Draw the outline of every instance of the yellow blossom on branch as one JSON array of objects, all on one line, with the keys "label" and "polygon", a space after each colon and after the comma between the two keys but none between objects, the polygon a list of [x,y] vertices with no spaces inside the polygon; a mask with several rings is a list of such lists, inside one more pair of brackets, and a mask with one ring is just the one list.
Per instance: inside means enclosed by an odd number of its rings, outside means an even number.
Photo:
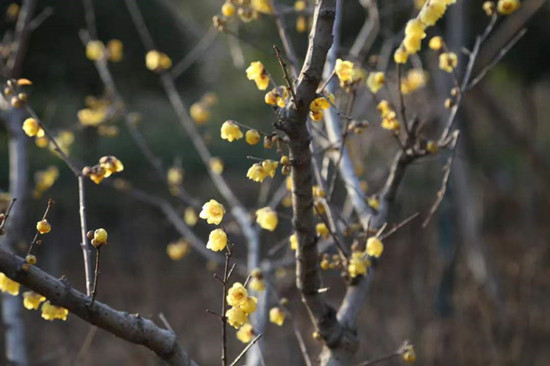
[{"label": "yellow blossom on branch", "polygon": [[213,199],[210,200],[203,205],[202,210],[199,215],[200,218],[207,220],[207,223],[217,225],[221,222],[225,213],[225,209],[223,205]]},{"label": "yellow blossom on branch", "polygon": [[27,136],[32,137],[36,136],[41,129],[40,125],[36,119],[32,118],[27,118],[23,123],[22,128],[25,133]]},{"label": "yellow blossom on branch", "polygon": [[105,46],[102,41],[96,40],[92,40],[87,43],[86,48],[86,56],[89,60],[96,61],[104,57],[105,51]]},{"label": "yellow blossom on branch", "polygon": [[371,237],[367,240],[366,247],[366,251],[365,249],[366,254],[373,257],[378,258],[380,257],[384,249],[384,246],[381,240],[377,237]]},{"label": "yellow blossom on branch", "polygon": [[284,322],[286,316],[283,310],[278,307],[275,307],[270,309],[269,316],[270,322],[275,324],[279,326],[282,326]]},{"label": "yellow blossom on branch", "polygon": [[45,219],[44,219],[40,221],[38,221],[36,227],[37,231],[41,234],[45,234],[50,232],[51,230],[51,226],[49,222]]},{"label": "yellow blossom on branch", "polygon": [[260,227],[266,230],[270,231],[274,231],[277,226],[278,222],[278,217],[276,212],[270,207],[264,207],[256,211],[256,221]]},{"label": "yellow blossom on branch", "polygon": [[245,134],[245,138],[246,142],[250,145],[255,145],[259,143],[261,137],[259,132],[258,131],[254,129],[249,129]]},{"label": "yellow blossom on branch", "polygon": [[249,284],[250,289],[260,292],[265,290],[265,282],[263,278],[263,275],[260,269],[257,268],[252,271],[250,275],[251,277]]},{"label": "yellow blossom on branch", "polygon": [[247,314],[250,314],[256,311],[257,305],[257,298],[253,296],[248,296],[244,302],[241,305],[237,306]]},{"label": "yellow blossom on branch", "polygon": [[23,305],[26,309],[31,310],[36,310],[41,306],[39,305],[47,299],[43,296],[35,292],[32,291],[28,291],[23,293]]},{"label": "yellow blossom on branch", "polygon": [[156,72],[161,72],[168,69],[172,68],[172,62],[170,58],[167,54],[160,52],[156,50],[150,50],[146,55],[146,67],[150,70]]},{"label": "yellow blossom on branch", "polygon": [[49,320],[52,321],[56,319],[59,319],[65,321],[67,318],[68,314],[68,310],[62,307],[54,305],[51,304],[50,301],[45,301],[47,302],[44,302],[41,308],[42,313],[41,315],[45,320]]},{"label": "yellow blossom on branch", "polygon": [[458,63],[458,58],[456,54],[452,52],[445,52],[447,53],[442,53],[439,57],[439,68],[449,73],[451,73],[456,67]]},{"label": "yellow blossom on branch", "polygon": [[366,275],[368,267],[370,263],[365,257],[363,253],[359,252],[353,252],[348,265],[348,273],[350,277],[354,278],[360,275]]},{"label": "yellow blossom on branch", "polygon": [[328,228],[325,223],[318,223],[316,226],[316,234],[323,238],[328,238],[330,233],[329,232]]},{"label": "yellow blossom on branch", "polygon": [[227,234],[221,229],[214,229],[209,235],[209,239],[206,246],[208,250],[209,249],[213,251],[220,251],[224,249],[227,245]]},{"label": "yellow blossom on branch", "polygon": [[190,245],[186,240],[182,239],[181,239],[176,242],[171,243],[167,245],[166,251],[169,258],[175,261],[178,261],[182,259],[189,253],[190,249]]},{"label": "yellow blossom on branch", "polygon": [[290,246],[291,250],[297,250],[298,248],[298,242],[296,233],[294,233],[290,236],[289,240],[290,242]]},{"label": "yellow blossom on branch", "polygon": [[221,131],[221,138],[229,141],[230,142],[241,139],[243,137],[243,133],[241,132],[240,128],[235,122],[228,120],[222,124]]},{"label": "yellow blossom on branch", "polygon": [[16,297],[19,293],[20,284],[14,281],[9,278],[3,273],[0,272],[0,291],[7,293]]},{"label": "yellow blossom on branch", "polygon": [[385,76],[383,72],[372,72],[374,73],[370,73],[367,79],[367,85],[370,91],[374,94],[375,94],[384,86],[385,82]]},{"label": "yellow blossom on branch", "polygon": [[256,84],[259,90],[266,90],[270,80],[268,75],[263,64],[259,61],[255,61],[250,64],[250,66],[246,69],[247,79],[255,81]]},{"label": "yellow blossom on branch", "polygon": [[243,343],[249,343],[253,338],[255,334],[254,331],[253,326],[249,323],[247,323],[240,327],[236,334],[238,340],[242,342]]},{"label": "yellow blossom on branch", "polygon": [[241,282],[235,282],[232,286],[228,291],[226,300],[227,300],[228,305],[233,306],[239,307],[245,304],[246,300],[247,302],[248,292]]},{"label": "yellow blossom on branch", "polygon": [[248,169],[246,177],[256,182],[263,182],[268,175],[268,172],[263,168],[262,164],[258,163],[255,163]]},{"label": "yellow blossom on branch", "polygon": [[237,329],[244,325],[244,324],[248,322],[248,317],[246,313],[242,310],[241,309],[236,307],[233,307],[228,310],[227,311],[225,315],[230,326],[231,326]]},{"label": "yellow blossom on branch", "polygon": [[184,212],[184,220],[186,224],[192,227],[193,226],[195,226],[198,220],[198,218],[195,209],[192,207],[187,207]]}]

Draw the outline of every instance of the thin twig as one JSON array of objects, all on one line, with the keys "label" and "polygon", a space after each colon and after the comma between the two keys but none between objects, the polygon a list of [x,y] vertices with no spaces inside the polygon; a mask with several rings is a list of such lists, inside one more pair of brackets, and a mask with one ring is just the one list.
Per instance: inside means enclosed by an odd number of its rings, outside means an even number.
[{"label": "thin twig", "polygon": [[288,71],[285,62],[282,60],[279,48],[275,45],[273,47],[275,51],[277,59],[283,72],[283,76],[285,81],[286,82],[290,92],[292,100],[292,103],[296,106],[297,101],[293,83],[288,73]]},{"label": "thin twig", "polygon": [[246,346],[242,351],[229,366],[233,366],[237,365],[237,361],[238,363],[244,356],[248,350],[263,336],[260,334],[258,334],[254,339],[250,341],[250,343],[246,345]]},{"label": "thin twig", "polygon": [[419,214],[419,212],[416,212],[390,229],[388,232],[383,235],[382,234],[379,238],[381,241],[390,236],[396,232],[401,228],[416,218]]},{"label": "thin twig", "polygon": [[96,258],[94,275],[94,279],[93,288],[91,296],[91,301],[90,306],[93,306],[97,292],[97,288],[98,284],[100,269],[100,259],[101,247],[99,246],[95,248],[97,249],[96,253]]},{"label": "thin twig", "polygon": [[6,223],[9,217],[11,210],[15,203],[17,199],[13,197],[4,215],[3,220],[0,224],[0,235],[3,234],[3,230]]}]

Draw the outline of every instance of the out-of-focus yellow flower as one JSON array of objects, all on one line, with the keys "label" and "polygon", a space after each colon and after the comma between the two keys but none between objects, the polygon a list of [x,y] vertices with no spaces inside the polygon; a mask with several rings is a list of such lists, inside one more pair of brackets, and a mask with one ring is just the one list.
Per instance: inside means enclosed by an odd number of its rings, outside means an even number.
[{"label": "out-of-focus yellow flower", "polygon": [[199,102],[195,102],[197,103],[192,104],[190,108],[190,115],[196,124],[201,125],[205,123],[209,120],[210,116],[211,115],[209,110],[201,103]]},{"label": "out-of-focus yellow flower", "polygon": [[348,265],[348,272],[350,277],[354,278],[360,275],[363,275],[367,273],[367,269],[370,264],[370,262],[364,257],[363,253],[359,252],[353,252]]},{"label": "out-of-focus yellow flower", "polygon": [[19,15],[20,7],[17,3],[11,3],[6,10],[6,15],[8,19],[12,20],[12,21],[17,19],[18,15]]},{"label": "out-of-focus yellow flower", "polygon": [[300,12],[305,10],[307,6],[306,1],[302,0],[297,0],[294,5],[294,7],[295,11]]},{"label": "out-of-focus yellow flower", "polygon": [[283,310],[278,307],[275,307],[270,309],[269,316],[270,322],[275,324],[279,326],[282,326],[284,322],[286,316]]},{"label": "out-of-focus yellow flower", "polygon": [[323,117],[323,110],[330,108],[330,102],[324,97],[318,97],[313,100],[310,104],[310,117],[315,121],[320,121]]},{"label": "out-of-focus yellow flower", "polygon": [[232,307],[227,311],[225,315],[230,326],[234,327],[234,328],[238,329],[242,326],[248,321],[248,317],[246,313],[242,310],[241,309],[236,307]]},{"label": "out-of-focus yellow flower", "polygon": [[382,253],[384,249],[384,246],[381,240],[377,237],[369,237],[366,244],[366,249],[365,251],[367,255],[377,258],[379,258]]},{"label": "out-of-focus yellow flower", "polygon": [[41,306],[39,305],[47,299],[43,296],[35,292],[32,291],[28,291],[23,293],[23,305],[26,309],[31,310],[36,310]]},{"label": "out-of-focus yellow flower", "polygon": [[326,192],[319,186],[318,185],[314,185],[313,187],[312,185],[312,194],[314,197],[318,197],[323,198],[326,196]]},{"label": "out-of-focus yellow flower", "polygon": [[104,57],[105,51],[105,46],[102,41],[96,40],[92,40],[87,43],[86,48],[86,56],[89,60],[96,61]]},{"label": "out-of-focus yellow flower", "polygon": [[392,109],[388,101],[386,100],[382,100],[378,103],[377,107],[382,117],[386,117],[391,111],[392,113]]},{"label": "out-of-focus yellow flower", "polygon": [[383,118],[381,125],[382,128],[392,131],[398,131],[400,127],[400,123],[398,119],[397,120],[396,115],[394,111],[391,111],[389,114],[384,117]]},{"label": "out-of-focus yellow flower", "polygon": [[224,169],[224,165],[222,160],[218,157],[212,157],[209,162],[212,172],[216,174],[220,174],[222,173]]},{"label": "out-of-focus yellow flower", "polygon": [[47,302],[44,302],[41,308],[42,313],[41,315],[43,319],[52,321],[56,319],[60,319],[61,320],[66,321],[68,314],[68,310],[62,307],[54,305],[51,304],[50,301],[45,301]]},{"label": "out-of-focus yellow flower", "polygon": [[198,220],[198,217],[196,212],[194,208],[189,206],[188,208],[187,206],[184,212],[184,220],[186,224],[192,227],[193,226],[195,226]]},{"label": "out-of-focus yellow flower", "polygon": [[263,278],[263,275],[260,269],[256,268],[251,273],[251,278],[249,284],[250,289],[254,291],[260,292],[265,290],[265,282]]},{"label": "out-of-focus yellow flower", "polygon": [[453,71],[456,67],[458,63],[458,58],[456,54],[452,52],[445,52],[447,53],[442,53],[439,57],[439,68],[449,73],[453,72]]},{"label": "out-of-focus yellow flower", "polygon": [[221,10],[222,14],[226,17],[231,17],[235,14],[236,10],[235,6],[229,1],[227,1],[222,5]]},{"label": "out-of-focus yellow flower", "polygon": [[493,15],[495,11],[496,5],[494,1],[485,1],[482,6],[482,7],[488,17]]},{"label": "out-of-focus yellow flower", "polygon": [[273,12],[273,8],[271,2],[271,0],[251,0],[251,8],[258,12],[265,14],[272,14]]},{"label": "out-of-focus yellow flower", "polygon": [[375,196],[369,196],[371,197],[367,197],[367,202],[369,206],[376,210],[378,210],[380,205],[380,203],[379,199]]},{"label": "out-of-focus yellow flower", "polygon": [[249,169],[247,172],[247,178],[248,178],[256,182],[263,182],[268,175],[268,172],[263,168],[262,164],[258,163],[254,163]]},{"label": "out-of-focus yellow flower", "polygon": [[499,13],[504,15],[508,15],[516,11],[520,6],[521,5],[519,0],[499,0],[497,5],[497,9]]},{"label": "out-of-focus yellow flower", "polygon": [[249,129],[245,134],[245,138],[246,142],[250,145],[255,145],[259,143],[261,137],[259,132],[258,131],[254,129]]},{"label": "out-of-focus yellow flower", "polygon": [[190,249],[190,245],[186,240],[182,239],[181,239],[176,242],[171,243],[167,245],[166,251],[169,258],[175,261],[178,261],[182,259],[189,253]]},{"label": "out-of-focus yellow flower", "polygon": [[209,249],[213,251],[220,251],[224,249],[227,245],[227,234],[221,229],[214,229],[209,235],[209,239],[206,246],[208,250]]},{"label": "out-of-focus yellow flower", "polygon": [[259,90],[266,90],[270,80],[268,75],[263,64],[258,61],[253,61],[250,65],[246,70],[247,78],[250,80],[254,80]]},{"label": "out-of-focus yellow flower", "polygon": [[330,234],[328,228],[325,223],[318,223],[316,226],[316,233],[323,238],[328,238],[329,234]]},{"label": "out-of-focus yellow flower", "polygon": [[403,64],[407,62],[409,54],[405,48],[401,46],[398,48],[397,48],[394,54],[394,62],[398,64]]},{"label": "out-of-focus yellow flower", "polygon": [[256,211],[256,221],[260,227],[266,230],[270,231],[274,231],[277,226],[278,222],[278,217],[276,212],[270,207],[264,207]]},{"label": "out-of-focus yellow flower", "polygon": [[42,219],[44,220],[38,221],[36,227],[37,231],[41,234],[45,234],[50,232],[51,230],[51,226],[47,220],[46,219]]},{"label": "out-of-focus yellow flower", "polygon": [[405,31],[405,38],[403,42],[404,49],[410,54],[416,54],[421,47],[421,43],[422,39],[426,37],[425,30],[426,25],[420,21],[416,19],[411,19],[407,24]]},{"label": "out-of-focus yellow flower", "polygon": [[7,293],[13,296],[17,296],[19,293],[20,284],[14,281],[9,278],[3,273],[0,272],[0,291]]},{"label": "out-of-focus yellow flower", "polygon": [[308,27],[308,22],[306,17],[302,16],[298,16],[296,20],[296,31],[299,33],[303,33],[307,31]]},{"label": "out-of-focus yellow flower", "polygon": [[200,218],[207,220],[207,224],[212,224],[219,225],[222,220],[225,213],[225,209],[223,205],[213,199],[211,199],[203,205],[202,210],[199,215]]},{"label": "out-of-focus yellow flower", "polygon": [[179,167],[170,167],[167,172],[167,180],[169,185],[172,186],[178,186],[182,184],[184,176],[184,172],[183,168]]},{"label": "out-of-focus yellow flower", "polygon": [[296,233],[294,233],[290,236],[289,240],[290,242],[290,246],[291,250],[297,250],[298,248],[298,241]]},{"label": "out-of-focus yellow flower", "polygon": [[156,50],[150,50],[146,55],[146,67],[150,70],[156,72],[160,72],[172,68],[172,62],[170,58],[167,54],[160,52]]},{"label": "out-of-focus yellow flower", "polygon": [[439,50],[443,47],[444,43],[443,38],[440,36],[435,36],[431,38],[429,42],[429,47],[430,49],[438,51]]},{"label": "out-of-focus yellow flower", "polygon": [[433,0],[426,3],[420,12],[419,17],[423,24],[427,26],[433,26],[444,14],[446,10],[447,6],[447,0]]},{"label": "out-of-focus yellow flower", "polygon": [[248,292],[241,282],[235,282],[232,286],[228,291],[226,300],[227,300],[228,305],[233,306],[239,307],[245,304],[246,300],[247,302]]},{"label": "out-of-focus yellow flower", "polygon": [[35,188],[32,195],[36,198],[40,197],[42,194],[44,192],[53,186],[59,175],[59,169],[55,166],[50,166],[44,170],[35,172],[35,180],[36,184]]},{"label": "out-of-focus yellow flower", "polygon": [[262,162],[262,166],[268,175],[273,178],[275,174],[276,170],[276,169],[278,166],[278,162],[268,159],[267,159]]},{"label": "out-of-focus yellow flower", "polygon": [[428,0],[414,0],[414,5],[417,10],[420,10],[426,2]]},{"label": "out-of-focus yellow flower", "polygon": [[367,79],[367,85],[370,91],[374,94],[375,94],[384,86],[385,82],[385,76],[383,72],[372,72],[374,73],[370,73]]},{"label": "out-of-focus yellow flower", "polygon": [[27,118],[23,123],[22,128],[26,135],[30,137],[32,137],[36,136],[41,129],[39,122],[36,119],[32,118]]},{"label": "out-of-focus yellow flower", "polygon": [[416,359],[416,357],[415,350],[413,345],[407,344],[402,351],[402,359],[406,362],[410,363],[414,363]]},{"label": "out-of-focus yellow flower", "polygon": [[243,134],[238,125],[232,121],[228,120],[222,124],[221,131],[221,138],[229,141],[230,142],[241,139],[243,136]]},{"label": "out-of-focus yellow flower", "polygon": [[236,334],[238,340],[242,342],[243,343],[248,343],[252,340],[255,335],[254,330],[251,324],[247,323],[240,327]]},{"label": "out-of-focus yellow flower", "polygon": [[120,62],[123,58],[123,44],[120,40],[116,39],[112,39],[107,43],[108,57],[109,61],[116,62]]},{"label": "out-of-focus yellow flower", "polygon": [[410,69],[407,74],[406,77],[401,80],[401,92],[404,94],[409,94],[425,86],[427,81],[427,73],[420,69]]},{"label": "out-of-focus yellow flower", "polygon": [[106,119],[106,109],[102,108],[94,109],[89,108],[85,108],[78,111],[77,116],[80,122],[84,126],[97,126]]}]

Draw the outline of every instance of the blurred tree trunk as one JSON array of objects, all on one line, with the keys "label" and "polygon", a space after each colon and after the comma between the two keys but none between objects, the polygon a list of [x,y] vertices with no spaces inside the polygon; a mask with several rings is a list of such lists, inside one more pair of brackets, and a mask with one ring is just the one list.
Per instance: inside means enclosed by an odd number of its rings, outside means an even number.
[{"label": "blurred tree trunk", "polygon": [[[21,128],[24,112],[20,109],[13,109],[8,113],[7,124],[10,135],[9,142],[10,196],[17,199],[12,209],[6,225],[6,236],[2,244],[3,248],[12,251],[20,240],[25,224],[25,217],[28,182],[28,162],[26,136]],[[13,296],[3,293],[2,298],[2,317],[4,329],[6,362],[16,366],[28,365],[28,360],[26,346],[24,322],[22,316],[23,309],[21,296]]]}]

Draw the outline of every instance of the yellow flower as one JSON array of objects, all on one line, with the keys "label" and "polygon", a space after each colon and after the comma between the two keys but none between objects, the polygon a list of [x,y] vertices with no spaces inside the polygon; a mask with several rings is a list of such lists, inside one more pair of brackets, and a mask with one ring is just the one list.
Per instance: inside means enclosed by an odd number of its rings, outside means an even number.
[{"label": "yellow flower", "polygon": [[367,268],[370,263],[364,258],[363,253],[359,252],[353,252],[348,265],[348,272],[350,277],[354,278],[360,275],[363,275],[367,273]]},{"label": "yellow flower", "polygon": [[186,241],[183,239],[181,239],[176,242],[172,243],[171,243],[167,246],[166,250],[169,257],[171,259],[175,261],[181,260],[183,258],[189,253],[190,249],[190,244]]},{"label": "yellow flower", "polygon": [[31,291],[28,291],[23,293],[23,305],[26,309],[31,310],[36,310],[39,308],[40,304],[46,300],[46,298],[39,294],[35,292]]},{"label": "yellow flower", "polygon": [[152,71],[159,72],[169,69],[172,65],[172,62],[168,55],[165,54],[156,50],[150,50],[146,55],[146,68]]},{"label": "yellow flower", "polygon": [[405,38],[403,42],[403,45],[408,54],[414,54],[420,50],[421,46],[421,40],[426,37],[425,30],[425,25],[420,21],[416,19],[411,19],[407,24],[405,31]]},{"label": "yellow flower", "polygon": [[450,73],[454,70],[458,63],[458,59],[456,54],[452,52],[445,52],[447,53],[442,53],[439,57],[439,68],[449,73]]},{"label": "yellow flower", "polygon": [[439,50],[443,47],[444,43],[443,38],[439,36],[435,36],[431,38],[429,42],[429,47],[430,49],[438,51]]},{"label": "yellow flower", "polygon": [[64,321],[67,319],[68,311],[68,310],[62,307],[54,305],[51,304],[50,301],[45,301],[47,302],[44,302],[41,308],[42,313],[41,315],[43,319],[52,321],[56,319],[59,319]]},{"label": "yellow flower", "polygon": [[248,317],[246,313],[242,310],[236,307],[233,307],[228,310],[225,315],[230,326],[231,326],[237,329],[244,325],[248,320]]},{"label": "yellow flower", "polygon": [[396,131],[399,130],[400,126],[400,122],[397,120],[396,115],[394,111],[391,111],[388,115],[384,117],[381,124],[382,128],[392,131]]},{"label": "yellow flower", "polygon": [[254,129],[249,129],[245,134],[245,138],[246,142],[250,145],[255,145],[259,143],[261,137],[259,132],[258,131]]},{"label": "yellow flower", "polygon": [[216,174],[220,174],[222,173],[224,169],[224,165],[222,160],[221,159],[217,157],[214,157],[210,159],[210,169]]},{"label": "yellow flower", "polygon": [[107,244],[108,234],[106,230],[102,228],[101,228],[94,230],[93,240],[92,238],[91,243],[94,247],[99,248]]},{"label": "yellow flower", "polygon": [[330,102],[324,97],[319,97],[315,99],[310,103],[310,111],[315,112],[322,111],[322,110],[330,108]]},{"label": "yellow flower", "polygon": [[374,73],[370,73],[367,79],[367,85],[370,91],[374,94],[376,94],[383,86],[385,82],[385,76],[383,72],[372,72]]},{"label": "yellow flower", "polygon": [[251,278],[249,284],[250,289],[254,290],[255,291],[260,292],[265,290],[265,282],[263,279],[263,275],[260,270],[257,268],[251,272]]},{"label": "yellow flower", "polygon": [[23,123],[22,128],[26,135],[30,137],[36,136],[41,129],[40,125],[36,119],[32,118],[27,118]]},{"label": "yellow flower", "polygon": [[267,159],[262,162],[262,166],[264,169],[267,175],[268,175],[273,178],[275,174],[277,166],[278,166],[278,162],[268,159]]},{"label": "yellow flower", "polygon": [[296,233],[293,233],[290,237],[289,239],[290,243],[291,250],[297,250],[298,248],[298,241]]},{"label": "yellow flower", "polygon": [[416,359],[416,355],[415,353],[414,346],[409,344],[405,346],[402,351],[402,359],[406,362],[410,363],[414,363]]},{"label": "yellow flower", "polygon": [[373,257],[379,258],[382,253],[384,249],[384,245],[378,237],[371,237],[367,239],[366,248],[366,254]]},{"label": "yellow flower", "polygon": [[325,223],[318,223],[316,226],[316,231],[317,235],[322,236],[320,237],[326,238],[329,236],[329,232],[328,228]]},{"label": "yellow flower", "polygon": [[51,226],[47,220],[46,219],[42,219],[44,220],[38,221],[36,227],[37,231],[41,234],[45,234],[50,232],[51,230]]},{"label": "yellow flower", "polygon": [[124,166],[120,160],[114,156],[105,156],[101,158],[100,158],[99,162],[100,166],[104,169],[105,173],[104,172],[104,177],[107,178],[113,174],[116,173],[120,172],[124,170]]},{"label": "yellow flower", "polygon": [[14,281],[9,278],[3,273],[0,272],[0,291],[7,293],[16,297],[19,293],[20,284]]},{"label": "yellow flower", "polygon": [[278,217],[276,212],[270,207],[264,207],[256,211],[256,221],[260,227],[266,230],[270,231],[274,231],[277,226],[278,222]]},{"label": "yellow flower", "polygon": [[520,3],[519,0],[499,0],[497,5],[497,9],[499,13],[504,15],[508,15],[514,12],[520,7]]},{"label": "yellow flower", "polygon": [[287,177],[285,181],[287,190],[291,192],[293,189],[293,184],[292,177],[290,176],[288,177]]},{"label": "yellow flower", "polygon": [[123,56],[123,45],[121,41],[117,39],[112,39],[107,43],[108,55],[109,61],[115,62],[119,62],[122,60]]},{"label": "yellow flower", "polygon": [[222,220],[225,213],[225,209],[223,205],[213,199],[210,200],[203,205],[202,210],[199,215],[200,218],[207,220],[207,224],[213,224],[218,225]]},{"label": "yellow flower", "polygon": [[285,315],[284,311],[277,307],[275,307],[270,309],[269,316],[270,322],[271,322],[279,326],[283,325],[285,319]]},{"label": "yellow flower", "polygon": [[32,255],[33,254],[28,254],[25,258],[25,262],[28,264],[33,265],[37,263],[37,259],[36,256]]},{"label": "yellow flower", "polygon": [[392,110],[390,105],[388,101],[386,100],[382,100],[378,103],[377,107],[382,117],[386,117]]},{"label": "yellow flower", "polygon": [[375,196],[372,196],[367,198],[367,202],[369,206],[376,210],[378,210],[378,209],[380,205],[379,199]]},{"label": "yellow flower", "polygon": [[314,185],[312,188],[312,195],[315,197],[319,197],[324,198],[326,194],[324,190],[319,186],[318,185]]},{"label": "yellow flower", "polygon": [[184,170],[180,167],[171,167],[168,169],[167,176],[167,180],[169,185],[173,185],[177,186],[182,184],[183,182],[184,174]]},{"label": "yellow flower", "polygon": [[241,310],[243,310],[246,314],[250,314],[256,311],[257,305],[257,298],[252,296],[248,296],[242,304],[238,306]]},{"label": "yellow flower", "polygon": [[227,243],[227,234],[221,229],[214,229],[209,235],[209,239],[206,246],[209,249],[213,251],[220,251],[224,249],[226,247]]},{"label": "yellow flower", "polygon": [[239,307],[243,306],[247,302],[248,294],[247,289],[239,282],[235,282],[232,286],[228,291],[226,299],[229,306],[234,306]]},{"label": "yellow flower", "polygon": [[246,70],[247,78],[250,80],[254,80],[259,90],[266,90],[270,80],[268,76],[262,63],[258,61],[253,61],[250,65]]},{"label": "yellow flower", "polygon": [[397,48],[394,54],[394,62],[398,64],[403,64],[407,62],[409,54],[405,49],[404,47],[401,47]]},{"label": "yellow flower", "polygon": [[354,65],[352,62],[348,61],[344,61],[340,59],[337,59],[335,64],[335,68],[334,70],[339,79],[341,83],[350,83],[354,81],[355,72]]},{"label": "yellow flower", "polygon": [[485,1],[482,6],[482,7],[485,12],[487,16],[492,16],[494,13],[495,9],[495,5],[494,1]]},{"label": "yellow flower", "polygon": [[307,18],[303,16],[298,16],[296,20],[296,31],[299,33],[303,33],[307,31],[308,25]]},{"label": "yellow flower", "polygon": [[237,339],[243,343],[249,343],[253,338],[255,334],[252,325],[249,323],[247,323],[240,327],[236,334],[237,338]]},{"label": "yellow flower", "polygon": [[198,218],[196,212],[194,208],[189,206],[188,208],[187,206],[184,212],[184,220],[187,225],[191,226],[195,226],[198,220]]},{"label": "yellow flower", "polygon": [[191,117],[194,121],[196,124],[201,125],[205,123],[209,120],[210,116],[210,111],[200,102],[196,102],[191,105],[190,110],[189,112]]},{"label": "yellow flower", "polygon": [[221,10],[222,14],[226,17],[231,17],[234,15],[236,10],[234,5],[229,1],[226,1],[222,6]]},{"label": "yellow flower", "polygon": [[276,106],[283,108],[286,104],[289,97],[289,93],[288,88],[283,86],[278,87],[273,89],[265,95],[264,100],[266,104]]},{"label": "yellow flower", "polygon": [[99,108],[93,109],[89,108],[85,108],[78,111],[77,116],[80,122],[84,126],[96,126],[105,120],[106,116],[106,108]]},{"label": "yellow flower", "polygon": [[256,182],[263,182],[268,175],[268,172],[263,168],[262,164],[258,163],[254,163],[249,169],[247,172],[247,178],[248,178]]},{"label": "yellow flower", "polygon": [[270,0],[251,0],[251,8],[258,12],[266,14],[271,14],[273,13],[273,9]]},{"label": "yellow flower", "polygon": [[221,138],[229,141],[230,142],[241,139],[243,137],[243,133],[241,131],[239,126],[232,121],[228,120],[222,124],[221,131]]},{"label": "yellow flower", "polygon": [[427,78],[426,74],[423,70],[419,69],[412,69],[408,71],[408,72],[406,77],[401,80],[401,90],[403,94],[409,94],[425,86],[426,84]]},{"label": "yellow flower", "polygon": [[92,40],[87,43],[86,48],[86,56],[89,60],[96,61],[102,58],[103,58],[105,51],[105,45],[100,41],[96,40]]},{"label": "yellow flower", "polygon": [[295,11],[300,12],[305,10],[307,6],[306,1],[302,0],[297,0],[294,5],[294,7]]},{"label": "yellow flower", "polygon": [[428,26],[433,26],[444,14],[446,10],[447,5],[445,0],[432,0],[423,7],[420,12],[419,17],[422,23]]}]

